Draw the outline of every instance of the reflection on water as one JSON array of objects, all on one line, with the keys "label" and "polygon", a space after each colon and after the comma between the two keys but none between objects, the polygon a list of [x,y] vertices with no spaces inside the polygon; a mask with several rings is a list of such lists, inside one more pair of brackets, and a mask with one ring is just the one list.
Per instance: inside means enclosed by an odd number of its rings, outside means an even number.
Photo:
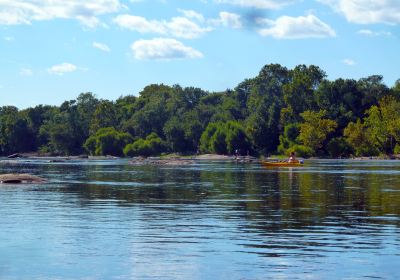
[{"label": "reflection on water", "polygon": [[49,182],[42,185],[0,185],[0,279],[257,279],[275,278],[282,279],[360,279],[364,278],[399,279],[400,273],[400,162],[386,161],[311,161],[301,168],[264,168],[256,164],[242,164],[210,162],[182,167],[131,166],[122,161],[48,163],[44,161],[32,161],[4,162],[0,164],[0,173],[23,172],[32,173],[47,178]]}]

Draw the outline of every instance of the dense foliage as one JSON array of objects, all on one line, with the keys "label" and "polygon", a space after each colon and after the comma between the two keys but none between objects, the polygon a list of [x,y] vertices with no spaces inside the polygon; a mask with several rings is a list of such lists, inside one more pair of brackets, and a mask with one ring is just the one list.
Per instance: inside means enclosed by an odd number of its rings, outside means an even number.
[{"label": "dense foliage", "polygon": [[81,93],[76,100],[65,101],[60,107],[42,105],[22,110],[12,106],[0,106],[0,155],[6,155],[17,152],[40,152],[58,155],[73,155],[80,154],[128,156],[149,155],[172,152],[190,154],[198,152],[209,153],[232,154],[237,150],[244,154],[263,155],[275,153],[285,154],[294,151],[303,156],[365,156],[400,153],[400,79],[391,89],[384,84],[382,76],[375,75],[358,80],[348,79],[327,80],[325,72],[316,66],[299,65],[293,69],[288,69],[278,64],[265,65],[256,77],[244,81],[232,90],[210,93],[198,88],[160,85],[149,85],[137,96],[124,96],[115,101],[101,100],[91,93]]},{"label": "dense foliage", "polygon": [[148,156],[157,155],[164,151],[165,151],[165,145],[162,140],[157,134],[153,132],[144,139],[141,138],[137,140],[130,144],[126,145],[123,151],[126,156]]},{"label": "dense foliage", "polygon": [[84,144],[84,148],[92,155],[106,155],[119,156],[123,155],[123,151],[125,147],[133,141],[132,137],[129,133],[117,131],[114,127],[103,128],[99,129],[96,133],[88,138]]}]

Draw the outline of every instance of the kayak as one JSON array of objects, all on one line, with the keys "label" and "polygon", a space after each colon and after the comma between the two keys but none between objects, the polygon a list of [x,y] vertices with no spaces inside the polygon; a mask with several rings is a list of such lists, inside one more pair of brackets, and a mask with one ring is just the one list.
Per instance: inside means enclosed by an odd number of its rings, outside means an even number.
[{"label": "kayak", "polygon": [[290,163],[286,162],[276,162],[266,161],[262,161],[261,164],[266,167],[298,167],[303,166],[303,163],[301,162]]}]

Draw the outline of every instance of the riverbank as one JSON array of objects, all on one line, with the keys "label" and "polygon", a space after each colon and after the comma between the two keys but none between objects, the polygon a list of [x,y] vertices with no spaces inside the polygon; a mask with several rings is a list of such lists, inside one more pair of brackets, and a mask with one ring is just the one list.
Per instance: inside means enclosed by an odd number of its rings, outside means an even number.
[{"label": "riverbank", "polygon": [[169,155],[165,155],[160,157],[147,157],[149,158],[139,157],[133,158],[128,162],[133,165],[173,165],[177,166],[182,165],[188,165],[193,164],[200,161],[229,161],[243,163],[257,162],[258,160],[257,158],[249,156],[233,156],[212,154],[208,154],[189,156],[181,156],[174,154]]},{"label": "riverbank", "polygon": [[[201,161],[234,161],[257,162],[261,160],[284,160],[288,157],[284,155],[274,155],[267,157],[239,156],[230,155],[208,154],[189,155],[171,154],[165,154],[160,156],[150,157],[135,157],[131,158],[119,157],[109,155],[103,156],[78,155],[74,156],[53,156],[48,154],[32,153],[17,153],[3,158],[3,161],[26,160],[39,160],[51,162],[61,162],[77,160],[108,160],[127,159],[131,161],[144,162],[159,162],[167,164],[170,162]],[[383,156],[363,157],[335,158],[313,157],[305,159],[303,160],[312,160],[327,159],[338,160],[342,159],[347,160],[355,160],[359,161],[368,160],[400,160],[400,155],[381,155]]]},{"label": "riverbank", "polygon": [[[110,155],[100,156],[81,155],[71,156],[53,156],[49,154],[31,153],[17,153],[4,157],[11,159],[17,159],[21,158],[26,159],[59,159],[68,160],[81,159],[96,160],[107,159],[105,160],[114,159],[118,159],[122,157],[119,157]],[[167,154],[163,154],[165,155],[150,157],[136,157],[139,158],[159,158],[164,160],[175,159],[184,159],[207,160],[230,160],[238,158],[242,159],[247,158],[256,159],[255,157],[249,156],[238,156],[238,157],[231,155],[208,154],[190,155]]]},{"label": "riverbank", "polygon": [[85,155],[75,156],[56,156],[44,155],[29,153],[31,154],[14,154],[11,156],[2,159],[1,162],[10,163],[14,163],[20,161],[43,161],[51,163],[59,163],[71,161],[86,161],[117,160],[121,159],[128,160],[130,164],[135,165],[188,165],[203,161],[229,161],[241,163],[259,162],[258,158],[250,156],[238,156],[224,155],[212,154],[190,155],[168,154],[155,157],[144,157],[122,158],[111,156],[89,156]]}]

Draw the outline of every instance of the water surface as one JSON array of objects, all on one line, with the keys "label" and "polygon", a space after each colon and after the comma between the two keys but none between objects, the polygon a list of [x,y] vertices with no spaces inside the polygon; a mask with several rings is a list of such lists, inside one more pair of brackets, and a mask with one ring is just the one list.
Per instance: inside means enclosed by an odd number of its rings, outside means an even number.
[{"label": "water surface", "polygon": [[0,162],[0,173],[22,172],[38,175],[48,179],[47,183],[39,185],[0,185],[0,279],[315,279],[400,279],[400,161],[309,161],[302,168],[265,168],[256,164],[239,164],[223,162],[201,162],[191,166],[175,167],[131,166],[126,160],[110,161],[72,161],[52,163],[43,160]]}]

